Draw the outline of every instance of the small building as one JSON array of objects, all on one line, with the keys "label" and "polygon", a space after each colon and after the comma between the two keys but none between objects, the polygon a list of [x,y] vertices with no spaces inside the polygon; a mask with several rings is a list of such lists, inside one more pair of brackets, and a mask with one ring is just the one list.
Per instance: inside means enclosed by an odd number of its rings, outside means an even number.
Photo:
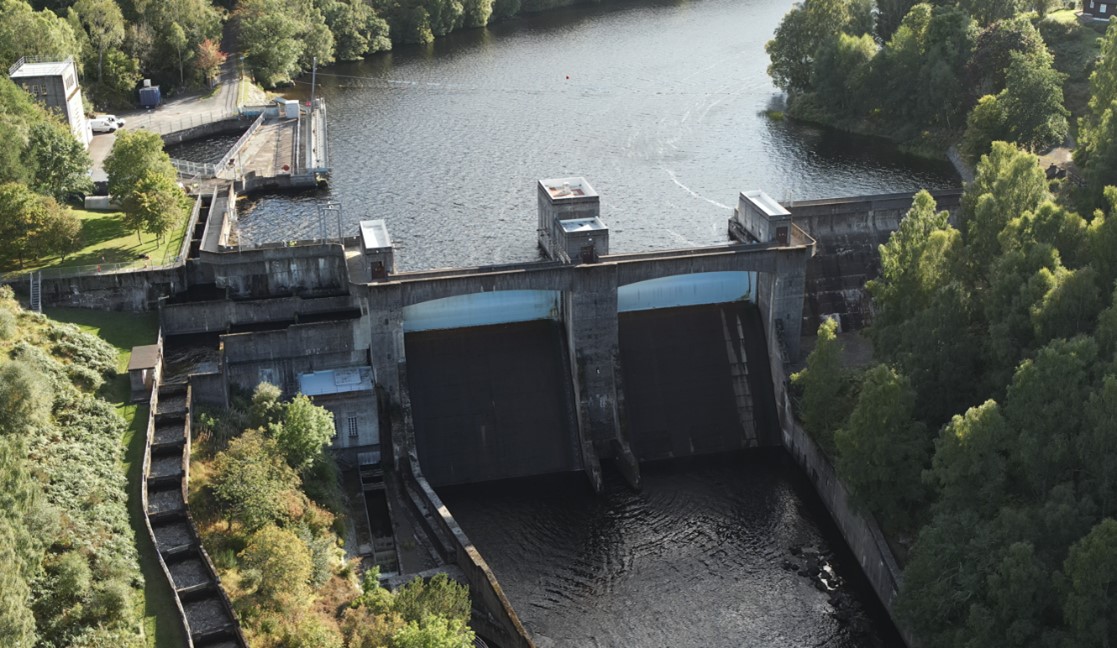
[{"label": "small building", "polygon": [[334,451],[379,450],[380,443],[373,370],[369,365],[325,370],[298,374],[299,392],[311,398],[315,404],[333,413],[337,433],[332,444]]},{"label": "small building", "polygon": [[757,242],[764,243],[774,242],[781,246],[788,245],[790,241],[791,213],[762,190],[751,190],[740,193],[738,204],[735,215],[736,224],[746,232],[750,238]]},{"label": "small building", "polygon": [[360,248],[367,261],[370,272],[370,276],[364,279],[381,280],[394,272],[394,259],[393,248],[384,219],[360,221]]},{"label": "small building", "polygon": [[82,95],[73,58],[70,57],[62,61],[45,60],[38,57],[23,57],[9,68],[9,77],[27,91],[37,100],[49,107],[58,110],[69,125],[76,138],[87,148],[92,138],[92,132],[89,124],[85,117]]},{"label": "small building", "polygon": [[1100,20],[1107,20],[1117,12],[1115,5],[1117,2],[1102,0],[1083,0],[1083,16],[1090,17]]},{"label": "small building", "polygon": [[[607,229],[600,219],[600,196],[583,176],[539,180],[537,188],[538,206],[538,244],[551,259],[568,261],[581,259],[580,249],[572,254],[566,245],[567,233],[572,234],[572,239],[590,238],[593,234],[586,234],[592,230],[600,230],[594,243],[597,255],[607,253]],[[579,221],[567,229],[561,224],[568,221]]]},{"label": "small building", "polygon": [[133,402],[149,399],[161,361],[161,347],[157,344],[133,347],[127,370],[129,375],[131,388],[131,398]]}]

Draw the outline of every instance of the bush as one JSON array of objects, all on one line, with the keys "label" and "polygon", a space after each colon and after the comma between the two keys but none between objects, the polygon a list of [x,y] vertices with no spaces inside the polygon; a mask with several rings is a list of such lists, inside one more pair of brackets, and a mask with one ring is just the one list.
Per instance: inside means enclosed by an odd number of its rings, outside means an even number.
[{"label": "bush", "polygon": [[17,330],[17,318],[16,314],[9,310],[4,309],[0,306],[0,340],[9,340],[14,336]]}]

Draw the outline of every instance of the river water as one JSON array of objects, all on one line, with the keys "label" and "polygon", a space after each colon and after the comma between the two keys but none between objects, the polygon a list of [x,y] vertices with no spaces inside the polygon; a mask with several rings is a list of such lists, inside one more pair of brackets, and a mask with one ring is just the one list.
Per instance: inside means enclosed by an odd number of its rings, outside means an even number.
[{"label": "river water", "polygon": [[[610,244],[617,251],[713,244],[726,241],[726,222],[741,190],[760,188],[781,201],[956,186],[959,181],[951,166],[901,155],[880,140],[853,137],[766,117],[763,112],[781,101],[765,72],[768,60],[763,47],[791,2],[766,0],[710,0],[666,2],[652,0],[562,9],[451,35],[427,47],[404,47],[359,63],[329,66],[318,73],[319,93],[327,101],[332,172],[330,192],[313,197],[265,197],[241,213],[241,240],[259,242],[317,237],[321,231],[316,204],[327,199],[341,202],[346,234],[355,233],[358,219],[384,218],[397,248],[396,266],[407,269],[521,261],[536,259],[536,179],[584,175],[602,196],[602,218],[611,227]],[[306,96],[308,78],[289,94]]]},{"label": "river water", "polygon": [[[643,465],[641,492],[631,491],[617,475],[609,475],[604,494],[595,497],[584,475],[572,474],[440,489],[444,503],[487,560],[517,612],[541,648],[652,648],[672,646],[715,648],[858,648],[903,646],[810,487],[782,452],[766,451]],[[785,562],[799,562],[791,550],[806,547],[828,555],[846,602],[836,605],[807,578],[786,568]]]}]

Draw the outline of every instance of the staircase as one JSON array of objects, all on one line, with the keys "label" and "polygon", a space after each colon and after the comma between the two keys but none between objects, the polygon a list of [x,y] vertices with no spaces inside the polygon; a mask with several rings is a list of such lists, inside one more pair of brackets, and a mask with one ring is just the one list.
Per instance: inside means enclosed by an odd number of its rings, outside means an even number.
[{"label": "staircase", "polygon": [[31,310],[35,312],[42,312],[41,287],[41,281],[42,277],[40,272],[31,272],[29,276],[30,286],[30,301],[29,305]]}]

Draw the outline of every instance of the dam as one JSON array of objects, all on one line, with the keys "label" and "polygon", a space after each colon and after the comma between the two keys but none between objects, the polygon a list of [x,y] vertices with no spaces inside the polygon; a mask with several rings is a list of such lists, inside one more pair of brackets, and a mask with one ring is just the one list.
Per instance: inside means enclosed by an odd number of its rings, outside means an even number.
[{"label": "dam", "polygon": [[[547,258],[526,263],[398,272],[391,237],[383,221],[364,221],[353,235],[258,246],[239,245],[233,237],[236,203],[233,187],[198,197],[185,262],[169,268],[42,280],[43,303],[159,311],[164,357],[195,403],[222,406],[233,392],[271,381],[290,395],[301,390],[333,413],[338,430],[333,450],[367,504],[352,520],[359,527],[349,551],[399,576],[445,569],[471,586],[474,627],[492,646],[623,645],[626,635],[642,645],[683,644],[779,646],[802,642],[844,646],[899,645],[877,602],[895,595],[898,573],[878,538],[841,518],[841,533],[831,525],[817,494],[838,493],[786,409],[785,376],[809,320],[818,241],[798,224],[810,222],[824,241],[863,229],[867,218],[888,229],[886,202],[844,208],[839,200],[809,220],[755,190],[741,193],[723,245],[620,254],[610,251],[611,233],[599,215],[600,197],[584,177],[537,181],[538,244]],[[843,547],[842,535],[859,543],[852,557]],[[838,580],[819,580],[819,564]],[[781,448],[791,448],[807,477]]]}]

